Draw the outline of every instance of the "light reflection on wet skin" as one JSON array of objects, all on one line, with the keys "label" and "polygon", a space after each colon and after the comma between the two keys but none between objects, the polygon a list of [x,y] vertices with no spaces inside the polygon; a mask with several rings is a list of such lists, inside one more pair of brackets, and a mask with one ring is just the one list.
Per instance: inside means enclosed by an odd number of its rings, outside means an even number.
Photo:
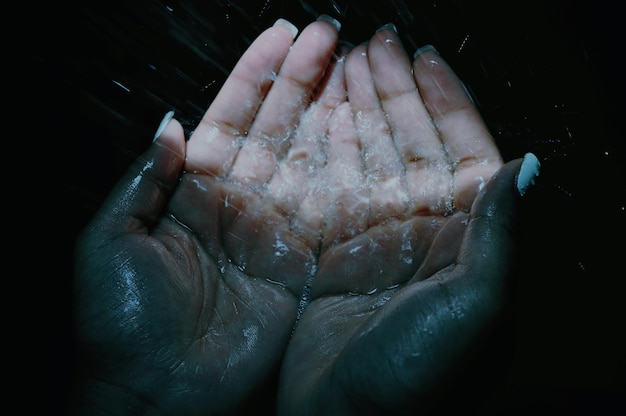
[{"label": "light reflection on wet skin", "polygon": [[[342,37],[355,43],[367,38],[367,33],[390,21],[396,25],[408,50],[434,40],[440,50],[463,77],[469,92],[479,106],[506,160],[531,150],[543,161],[554,162],[555,166],[568,165],[569,155],[588,145],[577,140],[589,131],[584,122],[593,122],[592,115],[571,93],[565,93],[569,79],[558,82],[549,74],[565,67],[577,69],[575,58],[588,59],[590,54],[582,43],[571,55],[532,57],[504,51],[534,51],[544,40],[541,30],[550,31],[548,27],[523,31],[512,37],[517,21],[501,42],[509,42],[504,49],[494,48],[500,44],[482,27],[481,10],[474,12],[446,2],[436,1],[426,5],[415,5],[398,0],[384,10],[347,1],[310,2],[302,1],[296,6],[283,2],[267,0],[253,8],[240,2],[149,2],[147,6],[126,5],[103,14],[84,6],[85,23],[96,35],[95,41],[103,46],[104,52],[99,58],[108,64],[100,66],[97,61],[82,70],[93,78],[108,78],[114,87],[105,87],[107,100],[98,99],[102,93],[92,86],[84,92],[97,104],[91,111],[114,115],[116,122],[112,128],[126,157],[133,158],[146,146],[139,131],[147,131],[155,124],[145,121],[162,114],[155,110],[150,114],[136,114],[126,105],[130,102],[148,102],[148,108],[175,109],[177,117],[183,122],[189,135],[236,60],[254,37],[275,18],[289,14],[301,26],[323,12],[333,14],[343,23]],[[544,193],[556,193],[569,204],[580,198],[577,181],[556,175],[543,180]],[[593,163],[615,165],[621,156],[618,149],[608,139],[606,143],[598,141],[588,156]],[[624,196],[614,198],[604,210],[624,215]],[[532,5],[527,10],[521,9],[522,15],[533,14]],[[544,45],[543,50],[557,51],[564,48],[549,47]],[[575,263],[584,268],[585,259],[576,259]],[[141,53],[124,57],[124,50]],[[125,28],[122,36],[111,28]],[[157,31],[162,24],[167,30]],[[551,175],[549,170],[541,176]]]},{"label": "light reflection on wet skin", "polygon": [[[584,135],[586,130],[580,119],[587,111],[569,94],[557,94],[566,85],[550,84],[549,73],[565,65],[572,66],[574,58],[590,56],[584,45],[571,56],[549,56],[545,59],[532,59],[528,56],[517,57],[518,62],[509,62],[510,56],[497,49],[489,49],[498,42],[489,42],[481,26],[480,11],[474,13],[446,2],[433,2],[427,5],[410,5],[403,1],[395,2],[385,11],[347,1],[310,2],[302,1],[295,8],[283,2],[267,0],[252,8],[235,1],[224,2],[150,3],[147,9],[129,5],[104,15],[85,9],[89,24],[98,30],[99,42],[103,42],[112,59],[107,71],[90,68],[93,72],[109,79],[122,93],[167,109],[175,108],[177,116],[184,124],[189,135],[234,63],[256,34],[276,18],[288,14],[301,25],[323,13],[333,14],[343,23],[342,37],[356,44],[367,37],[366,33],[390,21],[398,26],[401,37],[409,50],[436,38],[437,46],[463,77],[470,93],[481,110],[505,158],[514,157],[527,150],[532,151],[544,161],[566,166],[569,154],[576,151],[577,133]],[[125,44],[140,42],[142,38],[159,44],[158,54],[143,53],[133,57],[138,70],[130,71],[115,67]],[[544,192],[560,194],[568,205],[576,202],[579,184],[558,176],[543,180]],[[506,50],[534,50],[541,34],[540,29],[535,33],[531,30],[518,36],[509,36]],[[588,156],[600,163],[615,163],[621,155],[609,142]],[[102,102],[100,112],[116,112],[129,122],[141,123],[120,101]],[[122,141],[133,157],[146,145],[134,136]],[[617,199],[605,210],[624,215],[624,199]],[[532,82],[544,93],[524,96],[523,88]],[[109,28],[125,27],[125,37],[117,38]],[[165,34],[158,34],[150,24],[167,26]],[[583,269],[586,259],[577,259],[573,261]],[[181,49],[183,53],[169,55],[173,48]],[[167,92],[158,86],[158,82],[165,82]],[[138,49],[149,51],[155,49],[138,45]],[[521,14],[535,12],[530,7]],[[141,79],[145,72],[151,73],[149,77]],[[147,122],[144,129],[148,129],[153,125]]]},{"label": "light reflection on wet skin", "polygon": [[[553,211],[568,211],[578,220],[593,210],[624,223],[626,198],[610,180],[596,181],[589,188],[589,169],[577,168],[580,161],[603,172],[602,177],[613,178],[623,174],[623,145],[617,145],[610,131],[602,132],[602,121],[587,101],[596,97],[591,84],[582,82],[588,75],[594,53],[568,32],[568,28],[555,17],[556,11],[540,20],[534,18],[540,9],[535,4],[513,5],[513,9],[491,10],[492,15],[505,16],[494,20],[484,11],[448,1],[436,1],[420,4],[407,1],[395,1],[382,7],[347,1],[293,2],[265,0],[252,8],[236,1],[147,2],[141,5],[126,4],[114,10],[96,10],[96,6],[83,6],[85,32],[97,47],[70,64],[69,85],[79,86],[88,105],[80,110],[112,144],[118,163],[112,168],[109,161],[95,160],[85,173],[86,177],[97,178],[103,170],[114,180],[148,144],[155,126],[166,111],[173,109],[189,135],[240,55],[259,32],[279,17],[287,17],[301,28],[322,13],[333,15],[343,23],[341,37],[356,44],[368,38],[371,32],[385,23],[394,22],[408,51],[433,43],[463,79],[470,94],[481,111],[506,161],[530,150],[540,157],[543,166],[541,179],[528,204],[533,217],[527,225],[527,230],[546,237],[525,248],[525,254],[536,262],[542,259],[550,266],[541,266],[550,274],[567,276],[578,284],[603,269],[602,257],[587,249],[591,239],[599,240],[603,233],[576,221],[579,231],[574,235],[565,220],[543,215],[546,205]],[[521,289],[533,294],[546,311],[554,296],[564,289],[555,283],[536,294],[526,282]],[[92,198],[94,190],[87,179],[69,178],[79,190],[76,198]],[[521,266],[529,282],[539,281],[537,273]],[[95,190],[97,200],[105,197],[109,181]],[[540,320],[530,318],[532,325]],[[522,307],[532,316],[530,308]]]}]

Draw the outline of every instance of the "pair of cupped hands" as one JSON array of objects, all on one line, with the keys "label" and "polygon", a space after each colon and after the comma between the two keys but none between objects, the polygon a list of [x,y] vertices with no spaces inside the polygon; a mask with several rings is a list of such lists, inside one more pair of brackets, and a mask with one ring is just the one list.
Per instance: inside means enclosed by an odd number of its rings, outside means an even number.
[{"label": "pair of cupped hands", "polygon": [[282,414],[391,414],[433,408],[498,323],[512,297],[519,198],[539,167],[532,155],[505,163],[480,115],[457,76],[432,46],[422,48],[410,59],[393,25],[382,26],[367,42],[353,48],[338,41],[340,24],[324,15],[300,31],[283,18],[260,34],[245,52],[187,141],[181,124],[169,113],[160,125],[152,146],[131,166],[78,239],[76,247],[76,320],[80,354],[81,408],[90,414],[264,414],[265,410]]}]

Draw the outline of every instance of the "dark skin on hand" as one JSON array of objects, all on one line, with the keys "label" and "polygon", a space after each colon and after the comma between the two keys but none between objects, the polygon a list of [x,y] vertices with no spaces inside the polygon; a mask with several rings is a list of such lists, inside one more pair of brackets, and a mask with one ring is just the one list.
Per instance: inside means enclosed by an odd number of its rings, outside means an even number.
[{"label": "dark skin on hand", "polygon": [[79,238],[76,247],[76,320],[82,362],[80,412],[87,414],[236,414],[274,412],[281,415],[398,414],[437,409],[440,400],[502,319],[510,302],[515,268],[516,230],[522,184],[518,179],[522,158],[504,164],[492,137],[458,77],[432,47],[423,48],[411,60],[392,26],[381,27],[366,44],[351,48],[338,44],[338,28],[325,18],[311,23],[296,37],[292,25],[282,19],[259,36],[241,58],[187,142],[177,119],[165,120],[153,145],[132,165]]}]

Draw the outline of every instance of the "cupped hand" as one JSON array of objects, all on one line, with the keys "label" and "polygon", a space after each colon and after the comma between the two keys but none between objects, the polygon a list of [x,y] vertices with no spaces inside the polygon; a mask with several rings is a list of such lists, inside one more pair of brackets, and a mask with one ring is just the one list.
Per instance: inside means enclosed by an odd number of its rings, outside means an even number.
[{"label": "cupped hand", "polygon": [[[393,26],[380,29],[367,44],[353,48],[344,61],[349,111],[340,106],[330,120],[328,160],[341,160],[336,169],[328,169],[333,203],[323,205],[323,235],[316,272],[310,289],[310,302],[298,322],[282,365],[279,398],[279,414],[403,414],[432,409],[487,337],[510,300],[510,288],[515,258],[515,230],[518,192],[515,185],[521,160],[504,164],[492,137],[460,80],[432,47],[422,48],[411,63]],[[344,127],[333,131],[332,125]]]},{"label": "cupped hand", "polygon": [[[331,20],[323,19],[308,25],[294,42],[297,30],[283,19],[260,35],[243,55],[187,143],[181,126],[174,118],[168,122],[152,147],[129,169],[76,244],[76,297],[78,338],[84,351],[85,400],[83,406],[89,413],[136,414],[235,414],[251,409],[261,412],[264,402],[273,407],[278,369],[299,310],[301,293],[317,259],[308,232],[291,233],[286,212],[298,197],[296,188],[291,201],[278,208],[267,195],[281,195],[285,186],[268,180],[292,138],[306,147],[308,138],[295,130],[306,111],[310,136],[317,139],[327,113],[345,96],[341,73],[333,71],[338,33]],[[299,165],[299,155],[294,155],[293,165]]]},{"label": "cupped hand", "polygon": [[283,414],[401,410],[414,405],[439,386],[439,380],[499,314],[512,261],[513,237],[508,234],[515,217],[513,184],[519,161],[505,165],[462,85],[441,57],[428,49],[411,64],[393,30],[380,30],[368,44],[350,51],[337,47],[337,28],[325,18],[306,27],[294,43],[294,27],[282,20],[259,36],[240,60],[187,143],[179,122],[171,119],[155,143],[120,182],[77,243],[77,319],[79,340],[85,349],[86,408],[120,413],[231,414],[273,405],[275,387],[279,385],[278,408]]}]

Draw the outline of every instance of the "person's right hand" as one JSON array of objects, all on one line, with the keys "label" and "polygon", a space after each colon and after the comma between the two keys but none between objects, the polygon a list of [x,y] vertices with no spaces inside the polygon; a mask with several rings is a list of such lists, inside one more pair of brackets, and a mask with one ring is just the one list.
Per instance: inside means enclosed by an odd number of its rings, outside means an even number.
[{"label": "person's right hand", "polygon": [[[292,232],[289,217],[272,202],[283,190],[297,197],[299,182],[277,189],[265,183],[274,170],[274,158],[293,140],[305,142],[324,129],[326,116],[338,100],[345,99],[344,88],[334,88],[343,76],[330,65],[338,37],[337,28],[323,20],[310,23],[293,43],[296,29],[282,20],[261,34],[243,55],[187,144],[180,123],[172,118],[152,145],[121,179],[78,240],[76,250],[76,324],[80,347],[83,394],[80,405],[85,414],[264,414],[271,411],[275,401],[276,377],[298,313],[302,290],[316,263],[316,253],[308,232]],[[296,125],[306,111],[312,136],[297,133]],[[293,165],[301,163],[295,155]]]}]

